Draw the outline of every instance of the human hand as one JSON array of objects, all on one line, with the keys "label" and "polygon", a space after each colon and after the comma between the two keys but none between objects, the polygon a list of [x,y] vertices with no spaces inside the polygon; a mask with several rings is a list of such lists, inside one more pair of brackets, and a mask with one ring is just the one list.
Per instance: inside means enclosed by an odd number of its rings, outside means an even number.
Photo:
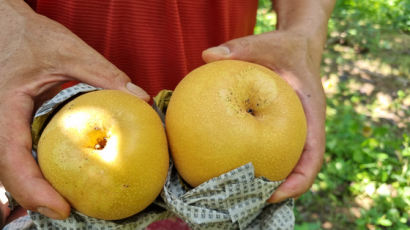
[{"label": "human hand", "polygon": [[98,87],[122,90],[133,94],[145,100],[149,100],[149,96],[140,88],[130,83],[130,79],[121,71],[63,26],[47,18],[34,13],[23,1],[7,0],[0,0],[0,115],[0,180],[21,206],[27,209],[37,211],[49,217],[56,219],[63,219],[69,216],[70,207],[63,197],[58,194],[43,177],[39,168],[31,155],[31,142],[30,125],[34,109],[45,96],[53,92],[65,81],[76,80]]},{"label": "human hand", "polygon": [[325,146],[325,97],[319,74],[319,70],[322,51],[322,47],[302,34],[292,31],[277,31],[249,36],[232,40],[222,45],[205,50],[202,55],[205,62],[209,62],[226,59],[235,59],[253,62],[267,67],[275,71],[291,85],[298,95],[302,103],[305,113],[307,121],[308,129],[306,142],[300,159],[292,172],[274,193],[268,201],[274,203],[279,202],[291,197],[298,197],[309,189],[313,183],[317,174],[320,169],[322,164]]}]

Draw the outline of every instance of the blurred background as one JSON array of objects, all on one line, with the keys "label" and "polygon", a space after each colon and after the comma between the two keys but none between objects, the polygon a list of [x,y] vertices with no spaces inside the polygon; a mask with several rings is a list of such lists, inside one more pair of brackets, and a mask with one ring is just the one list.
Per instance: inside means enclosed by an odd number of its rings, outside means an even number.
[{"label": "blurred background", "polygon": [[[296,201],[296,230],[327,229],[410,229],[410,172],[409,168],[410,140],[410,0],[369,0],[365,1],[349,0],[338,0],[329,23],[327,46],[323,57],[321,70],[323,83],[327,96],[327,139],[325,159],[322,169],[310,191]],[[276,16],[272,9],[271,0],[259,0],[258,18],[255,34],[275,30]]]}]

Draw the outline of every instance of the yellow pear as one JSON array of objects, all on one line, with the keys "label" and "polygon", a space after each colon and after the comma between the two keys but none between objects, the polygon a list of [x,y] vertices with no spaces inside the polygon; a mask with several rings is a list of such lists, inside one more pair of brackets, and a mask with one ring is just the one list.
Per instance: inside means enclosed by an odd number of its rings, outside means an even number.
[{"label": "yellow pear", "polygon": [[169,160],[166,136],[161,120],[154,110],[144,101],[127,93],[115,90],[102,90],[84,94],[70,101],[53,116],[41,135],[38,145],[38,159],[41,170],[44,176],[57,191],[77,210],[89,216],[101,219],[110,220],[123,219],[139,212],[144,209],[155,200],[164,185],[169,164]]},{"label": "yellow pear", "polygon": [[260,65],[242,61],[226,60],[206,64],[192,71],[177,86],[170,100],[166,114],[166,129],[172,156],[179,174],[192,186],[196,186],[210,179],[250,162],[254,165],[256,177],[262,176],[273,181],[285,179],[296,165],[303,149],[306,137],[306,119],[302,105],[295,91],[279,76],[271,70]]}]

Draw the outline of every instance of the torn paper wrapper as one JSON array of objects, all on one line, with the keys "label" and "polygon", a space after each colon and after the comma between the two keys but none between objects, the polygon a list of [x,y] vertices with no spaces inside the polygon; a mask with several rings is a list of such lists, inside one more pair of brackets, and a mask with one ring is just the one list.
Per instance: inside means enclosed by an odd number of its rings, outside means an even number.
[{"label": "torn paper wrapper", "polygon": [[204,183],[195,188],[188,190],[175,169],[171,168],[165,185],[161,195],[167,205],[167,209],[174,213],[188,223],[192,229],[293,229],[294,225],[293,204],[293,200],[290,199],[279,204],[268,204],[266,201],[281,182],[271,182],[263,178],[255,178],[253,165],[249,163]]}]

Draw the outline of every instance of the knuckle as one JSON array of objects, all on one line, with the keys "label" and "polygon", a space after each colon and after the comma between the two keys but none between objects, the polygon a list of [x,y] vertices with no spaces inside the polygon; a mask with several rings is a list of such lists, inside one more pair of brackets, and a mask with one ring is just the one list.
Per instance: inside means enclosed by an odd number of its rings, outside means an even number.
[{"label": "knuckle", "polygon": [[239,43],[240,47],[244,50],[249,50],[251,45],[251,43],[248,38],[242,38],[244,39],[240,39]]}]

